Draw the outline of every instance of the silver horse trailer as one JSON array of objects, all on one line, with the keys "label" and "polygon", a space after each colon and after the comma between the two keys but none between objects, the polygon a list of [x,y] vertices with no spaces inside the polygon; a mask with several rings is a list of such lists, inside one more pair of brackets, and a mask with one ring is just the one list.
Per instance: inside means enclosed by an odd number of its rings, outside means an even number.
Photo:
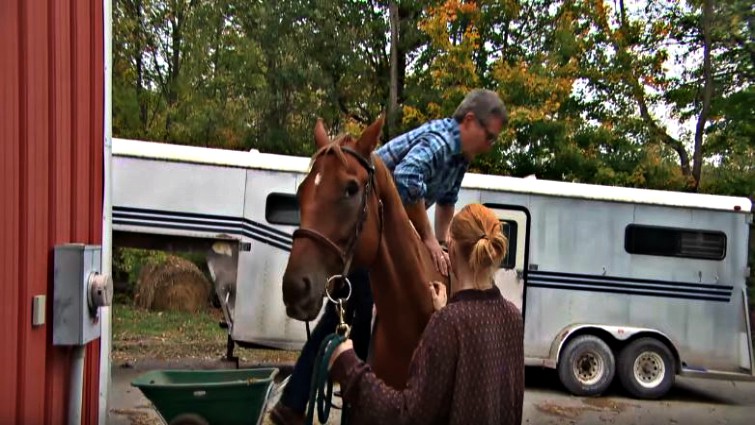
[{"label": "silver horse trailer", "polygon": [[[612,187],[473,174],[466,175],[456,209],[470,203],[482,203],[496,211],[510,240],[510,251],[495,279],[503,294],[521,309],[525,322],[526,364],[556,369],[564,386],[574,394],[595,395],[604,391],[615,377],[635,397],[652,398],[664,396],[678,374],[727,379],[753,379],[753,360],[746,288],[749,226],[752,221],[751,202],[743,198]],[[306,158],[113,139],[113,224],[115,245],[174,250],[200,250],[205,252],[229,332],[228,357],[232,357],[234,344],[299,349],[306,338],[304,325],[286,317],[280,284],[298,219],[295,191],[306,172],[310,159]]]},{"label": "silver horse trailer", "polygon": [[525,322],[525,363],[557,369],[562,384],[574,394],[591,395],[601,394],[616,376],[629,393],[640,398],[661,398],[672,385],[676,374],[734,379],[753,379],[753,358],[746,283],[750,271],[747,263],[749,227],[752,221],[751,202],[745,198],[728,197],[478,175],[469,175],[464,182],[465,192],[461,203],[480,202],[495,210],[508,232],[512,248],[496,280],[505,295],[521,307]]}]

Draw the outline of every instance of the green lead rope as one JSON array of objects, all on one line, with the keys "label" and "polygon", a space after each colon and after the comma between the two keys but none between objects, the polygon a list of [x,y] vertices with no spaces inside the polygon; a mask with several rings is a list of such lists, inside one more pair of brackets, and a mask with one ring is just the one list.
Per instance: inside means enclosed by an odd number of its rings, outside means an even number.
[{"label": "green lead rope", "polygon": [[[320,347],[314,366],[305,425],[313,425],[315,405],[317,405],[317,410],[319,422],[323,425],[327,423],[332,405],[333,383],[329,376],[328,366],[330,358],[333,352],[340,344],[346,340],[346,337],[337,333],[333,333],[326,337]],[[344,401],[342,410],[341,425],[347,425],[347,411]]]}]

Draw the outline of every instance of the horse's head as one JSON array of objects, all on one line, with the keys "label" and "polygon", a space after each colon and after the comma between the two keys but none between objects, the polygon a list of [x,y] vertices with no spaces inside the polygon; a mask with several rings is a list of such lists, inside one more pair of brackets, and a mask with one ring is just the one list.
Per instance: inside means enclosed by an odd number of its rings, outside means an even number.
[{"label": "horse's head", "polygon": [[367,264],[376,256],[380,238],[379,200],[376,194],[374,168],[371,154],[378,141],[383,122],[381,117],[366,129],[357,140],[347,136],[331,141],[321,121],[317,122],[314,133],[317,149],[310,171],[299,187],[297,195],[300,209],[300,227],[294,234],[294,240],[283,280],[283,298],[288,317],[300,320],[314,320],[321,309],[328,279],[346,273],[350,267]]}]

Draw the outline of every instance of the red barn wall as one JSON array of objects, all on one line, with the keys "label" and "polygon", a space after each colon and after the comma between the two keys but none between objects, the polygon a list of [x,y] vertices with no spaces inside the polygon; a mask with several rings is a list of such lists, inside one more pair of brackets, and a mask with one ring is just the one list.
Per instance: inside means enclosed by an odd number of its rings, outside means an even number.
[{"label": "red barn wall", "polygon": [[[0,302],[0,363],[5,369],[0,380],[0,423],[33,424],[62,424],[66,423],[71,348],[52,346],[52,249],[57,244],[73,242],[100,245],[102,240],[104,87],[103,9],[101,1],[79,0],[1,0],[0,5],[0,137]],[[97,423],[98,400],[99,341],[87,345],[82,418],[87,425]],[[32,298],[36,295],[47,295],[46,323],[42,326],[31,327]]]}]

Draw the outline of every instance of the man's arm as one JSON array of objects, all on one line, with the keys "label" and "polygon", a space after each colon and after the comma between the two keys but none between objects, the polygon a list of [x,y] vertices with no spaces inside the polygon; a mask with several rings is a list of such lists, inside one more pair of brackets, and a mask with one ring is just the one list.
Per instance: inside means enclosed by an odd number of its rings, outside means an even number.
[{"label": "man's arm", "polygon": [[405,208],[410,220],[419,234],[422,241],[426,241],[434,237],[423,200],[405,206]]},{"label": "man's arm", "polygon": [[[427,247],[438,272],[444,276],[448,276],[450,271],[450,263],[448,254],[444,252],[432,231],[424,204],[424,201],[420,201],[413,204],[405,205],[405,209],[411,221],[423,242]],[[448,224],[444,225],[447,229]]]},{"label": "man's arm", "polygon": [[449,226],[455,212],[455,206],[464,176],[466,173],[466,167],[463,172],[459,172],[451,188],[448,189],[438,200],[436,204],[435,221],[435,233],[438,240],[441,243],[445,242],[448,234]]},{"label": "man's arm", "polygon": [[444,253],[433,232],[427,216],[424,199],[426,188],[425,180],[430,178],[435,173],[444,172],[437,168],[445,163],[450,152],[448,146],[442,138],[436,134],[429,133],[420,137],[421,138],[396,167],[393,174],[397,190],[404,206],[412,223],[430,252],[436,266],[436,270],[444,276],[448,276],[450,265],[447,254]]},{"label": "man's arm", "polygon": [[455,211],[455,208],[453,204],[436,204],[435,209],[435,236],[440,243],[445,243],[450,223]]}]

